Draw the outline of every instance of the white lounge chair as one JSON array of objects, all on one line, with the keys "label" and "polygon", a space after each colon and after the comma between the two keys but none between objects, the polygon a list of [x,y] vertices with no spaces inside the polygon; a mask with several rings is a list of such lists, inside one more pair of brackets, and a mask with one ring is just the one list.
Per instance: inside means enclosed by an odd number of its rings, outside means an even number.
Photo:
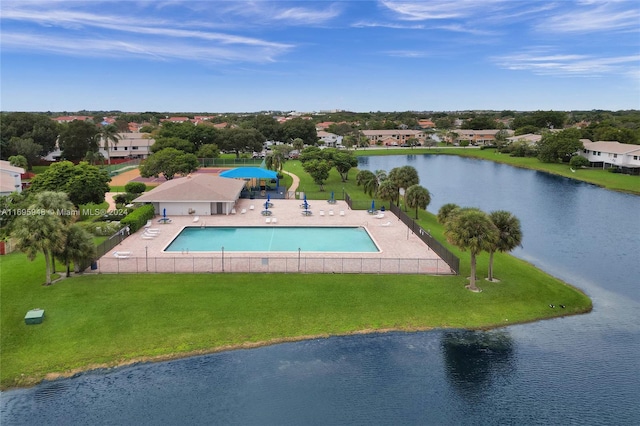
[{"label": "white lounge chair", "polygon": [[324,210],[320,210],[319,213],[320,216],[324,216],[325,214]]},{"label": "white lounge chair", "polygon": [[271,222],[271,218],[267,217],[265,220],[266,225],[267,224],[270,224]]},{"label": "white lounge chair", "polygon": [[386,227],[391,226],[391,222],[389,221],[380,225],[381,226]]},{"label": "white lounge chair", "polygon": [[156,228],[149,228],[144,230],[145,233],[154,234],[158,234],[160,233],[160,229]]},{"label": "white lounge chair", "polygon": [[132,253],[128,251],[124,251],[118,252],[120,251],[116,251],[112,254],[114,254],[114,257],[123,259],[130,258],[131,254]]},{"label": "white lounge chair", "polygon": [[246,214],[246,210],[244,207],[241,211],[241,214]]},{"label": "white lounge chair", "polygon": [[254,210],[255,209],[254,205],[250,205],[249,210]]},{"label": "white lounge chair", "polygon": [[379,213],[374,217],[377,219],[381,219],[385,217],[385,214],[383,213]]},{"label": "white lounge chair", "polygon": [[193,220],[194,224],[195,223],[199,221],[199,216],[195,216]]},{"label": "white lounge chair", "polygon": [[333,210],[329,210],[328,214],[329,216],[333,216],[334,215],[334,211]]},{"label": "white lounge chair", "polygon": [[152,225],[152,220],[148,220],[144,227],[147,228],[151,227]]},{"label": "white lounge chair", "polygon": [[277,218],[273,217],[272,219],[271,217],[271,224],[276,224],[277,222]]},{"label": "white lounge chair", "polygon": [[344,210],[340,210],[340,216],[345,216],[345,211]]}]

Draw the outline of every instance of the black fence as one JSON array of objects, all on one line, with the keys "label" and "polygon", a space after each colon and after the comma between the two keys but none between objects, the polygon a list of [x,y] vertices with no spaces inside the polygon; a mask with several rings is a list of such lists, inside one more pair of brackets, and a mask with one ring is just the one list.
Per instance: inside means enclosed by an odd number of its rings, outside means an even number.
[{"label": "black fence", "polygon": [[103,256],[108,253],[116,246],[121,243],[124,239],[129,237],[124,227],[123,229],[119,231],[108,239],[101,243],[96,248],[97,260]]},{"label": "black fence", "polygon": [[391,202],[390,207],[391,212],[395,214],[405,225],[437,254],[440,258],[446,262],[454,273],[459,275],[460,267],[460,262],[459,258],[449,251],[447,248],[434,238],[416,222],[411,218],[397,206],[392,203]]}]

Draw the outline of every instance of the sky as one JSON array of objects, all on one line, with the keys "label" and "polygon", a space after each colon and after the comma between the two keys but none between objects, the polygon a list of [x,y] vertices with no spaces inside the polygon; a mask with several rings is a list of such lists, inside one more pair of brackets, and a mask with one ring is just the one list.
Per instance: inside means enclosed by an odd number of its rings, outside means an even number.
[{"label": "sky", "polygon": [[447,1],[112,1],[1,0],[0,7],[0,111],[44,111],[117,110],[125,112],[228,112],[345,110],[359,112],[382,111],[545,110],[640,109],[640,4],[632,1],[521,1],[517,0]]}]

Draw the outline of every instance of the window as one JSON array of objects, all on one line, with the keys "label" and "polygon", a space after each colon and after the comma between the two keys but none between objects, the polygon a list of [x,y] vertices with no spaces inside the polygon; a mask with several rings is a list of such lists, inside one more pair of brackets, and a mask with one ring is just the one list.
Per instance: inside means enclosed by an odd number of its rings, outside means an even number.
[{"label": "window", "polygon": [[613,158],[617,158],[617,154],[613,154]]},{"label": "window", "polygon": [[638,160],[639,157],[637,156],[633,156],[634,161],[635,160]]},{"label": "window", "polygon": [[131,146],[132,150],[138,150],[138,146],[132,146],[132,148]]}]

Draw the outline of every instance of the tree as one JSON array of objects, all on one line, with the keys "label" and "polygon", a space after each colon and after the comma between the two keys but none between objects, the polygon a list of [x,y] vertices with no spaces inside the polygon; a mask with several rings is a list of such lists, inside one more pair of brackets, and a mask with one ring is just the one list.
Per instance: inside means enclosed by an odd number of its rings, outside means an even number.
[{"label": "tree", "polygon": [[[388,178],[394,182],[400,192],[400,189],[406,189],[413,185],[419,184],[419,177],[417,171],[414,167],[410,166],[403,166],[392,169],[389,173]],[[405,211],[406,209],[406,202],[405,204]],[[399,194],[398,197],[399,200]]]},{"label": "tree", "polygon": [[116,126],[112,124],[101,127],[99,135],[103,142],[103,148],[107,154],[108,165],[111,166],[110,157],[110,151],[111,143],[116,147],[122,137],[118,134],[118,130]]},{"label": "tree", "polygon": [[363,186],[363,191],[370,196],[374,196],[378,190],[379,184],[377,176],[372,172],[368,170],[360,170],[356,176],[356,186]]},{"label": "tree", "polygon": [[377,197],[383,200],[387,200],[391,202],[398,202],[399,190],[395,182],[390,179],[386,179],[379,184],[377,191]]},{"label": "tree", "polygon": [[471,271],[469,289],[475,292],[481,291],[476,285],[476,256],[482,251],[489,251],[494,244],[498,241],[499,237],[498,231],[486,213],[474,208],[464,208],[456,212],[450,219],[445,222],[445,235],[450,244],[455,245],[463,251],[469,250],[471,257]]},{"label": "tree", "polygon": [[[66,194],[46,191],[35,196],[28,209],[36,214],[21,216],[15,220],[11,236],[16,239],[16,247],[27,255],[30,260],[34,260],[38,252],[42,252],[45,256],[46,274],[45,286],[52,283],[51,277],[53,257],[53,253],[61,251],[66,243],[65,226],[65,221],[69,221],[71,216],[63,213],[72,211],[73,206],[66,198]],[[55,265],[52,270],[55,271]]]},{"label": "tree", "polygon": [[231,151],[235,152],[237,158],[239,158],[241,152],[251,152],[260,151],[263,149],[263,145],[265,141],[265,137],[255,129],[229,128],[231,129],[224,129],[223,136],[222,148],[227,151]]},{"label": "tree", "polygon": [[156,153],[167,148],[173,148],[185,152],[189,153],[193,153],[195,148],[193,143],[187,140],[176,137],[162,137],[156,139],[155,143],[151,147],[151,152]]},{"label": "tree", "polygon": [[76,273],[86,268],[96,257],[96,248],[91,235],[77,224],[73,224],[64,230],[66,234],[65,240],[66,242],[60,251],[55,252],[56,257],[66,265],[66,276],[70,277],[70,266],[73,261],[74,269]]},{"label": "tree", "polygon": [[318,140],[316,128],[313,121],[298,117],[282,123],[282,127],[283,137],[285,141],[292,141],[298,138],[302,139],[306,145],[316,145]]},{"label": "tree", "polygon": [[324,191],[324,183],[329,176],[330,171],[332,166],[328,161],[324,160],[319,160],[315,159],[303,163],[303,167],[305,171],[313,178],[314,182],[320,186],[320,191]]},{"label": "tree", "polygon": [[133,181],[131,181],[126,184],[124,188],[127,193],[129,193],[137,195],[141,194],[146,191],[147,188],[145,183],[141,182]]},{"label": "tree", "polygon": [[140,172],[142,177],[148,177],[153,176],[158,177],[161,173],[167,181],[173,179],[176,174],[186,175],[198,169],[198,162],[197,157],[193,154],[185,153],[174,148],[166,148],[149,156],[140,167]]},{"label": "tree", "polygon": [[253,125],[253,127],[261,133],[267,140],[278,141],[282,140],[282,129],[280,123],[270,115],[261,114],[256,116]]},{"label": "tree", "polygon": [[88,164],[85,161],[75,165],[69,161],[63,161],[50,165],[46,171],[36,176],[32,181],[29,192],[56,191],[65,192],[70,200],[77,206],[91,202],[96,203],[100,203],[104,202],[104,196],[109,190],[109,183],[111,179],[106,170]]},{"label": "tree", "polygon": [[88,163],[92,165],[96,165],[98,163],[104,164],[104,156],[98,151],[88,151],[84,159],[83,160]]},{"label": "tree", "polygon": [[431,199],[431,195],[427,189],[421,186],[416,184],[411,186],[406,190],[405,197],[405,201],[409,208],[415,208],[415,219],[418,219],[418,208],[425,210],[430,203]]},{"label": "tree", "polygon": [[85,121],[75,120],[66,125],[60,133],[59,140],[59,144],[62,151],[62,155],[66,160],[75,161],[83,159],[89,151],[98,151],[99,142],[96,136],[100,133],[97,128],[93,123]]},{"label": "tree", "polygon": [[440,208],[437,215],[437,222],[443,225],[461,208],[457,204],[453,203],[447,203]]},{"label": "tree", "polygon": [[39,155],[45,155],[54,150],[60,131],[59,124],[48,116],[44,114],[18,112],[14,113],[1,114],[0,125],[0,154],[4,160],[10,155],[17,154],[25,155],[29,161],[29,157],[22,152],[15,152],[7,151],[9,141],[13,138],[17,138],[31,141],[40,147]]},{"label": "tree", "polygon": [[580,155],[576,155],[572,157],[571,158],[569,163],[572,168],[578,168],[587,167],[591,164],[590,163],[588,159]]},{"label": "tree", "polygon": [[495,251],[505,252],[509,252],[521,245],[523,235],[522,232],[519,219],[509,212],[502,210],[490,212],[489,217],[498,232],[498,238],[496,242],[490,246],[489,257],[488,280],[493,282],[493,263]]},{"label": "tree", "polygon": [[17,167],[24,168],[26,169],[28,165],[27,160],[24,156],[20,155],[16,155],[8,158],[8,160],[11,166]]},{"label": "tree", "polygon": [[267,169],[276,171],[277,172],[281,171],[284,163],[286,161],[285,156],[283,151],[279,150],[275,150],[265,158],[265,164]]},{"label": "tree", "polygon": [[556,132],[546,132],[538,143],[538,157],[540,161],[550,163],[562,161],[569,161],[571,157],[579,151],[583,149],[583,145],[580,141],[581,134],[579,129],[571,128]]},{"label": "tree", "polygon": [[346,182],[348,179],[348,173],[351,168],[357,166],[358,162],[354,155],[350,153],[346,152],[337,152],[333,157],[333,163],[336,169],[340,175],[342,182]]},{"label": "tree", "polygon": [[300,138],[296,138],[292,140],[292,145],[295,150],[302,151],[304,147],[304,141]]},{"label": "tree", "polygon": [[42,146],[33,142],[32,138],[27,138],[13,137],[9,142],[8,147],[8,151],[14,155],[23,156],[26,160],[26,166],[23,167],[31,170],[35,162],[37,162],[41,155],[42,151]]},{"label": "tree", "polygon": [[219,158],[220,154],[219,147],[215,144],[203,144],[205,145],[201,145],[196,154],[197,158]]}]

